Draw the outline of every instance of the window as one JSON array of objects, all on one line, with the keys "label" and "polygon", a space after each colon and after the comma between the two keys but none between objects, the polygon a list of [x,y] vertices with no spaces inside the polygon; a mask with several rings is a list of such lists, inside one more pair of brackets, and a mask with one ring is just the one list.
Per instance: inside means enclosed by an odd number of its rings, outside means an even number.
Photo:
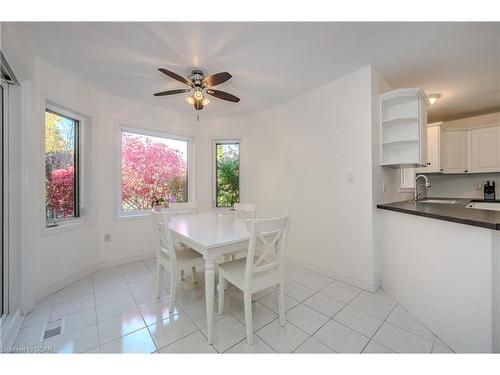
[{"label": "window", "polygon": [[150,209],[153,204],[166,206],[166,202],[188,202],[189,196],[188,180],[189,170],[189,157],[190,143],[189,139],[156,134],[151,134],[140,131],[121,129],[121,189],[120,210],[122,214],[136,213]]},{"label": "window", "polygon": [[240,161],[240,146],[239,141],[215,141],[215,156],[214,191],[215,195],[214,199],[215,203],[215,207],[232,207],[234,204],[239,202],[239,183]]},{"label": "window", "polygon": [[60,221],[80,217],[80,193],[79,189],[80,157],[80,121],[76,119],[62,114],[46,108],[45,115],[45,198],[46,226],[55,226]]}]

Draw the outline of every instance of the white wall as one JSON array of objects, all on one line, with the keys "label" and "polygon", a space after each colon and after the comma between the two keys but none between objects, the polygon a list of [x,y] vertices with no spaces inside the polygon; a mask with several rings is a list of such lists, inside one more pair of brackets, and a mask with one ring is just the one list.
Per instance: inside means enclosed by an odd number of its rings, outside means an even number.
[{"label": "white wall", "polygon": [[248,130],[248,149],[249,159],[248,198],[257,204],[258,216],[274,216],[287,213],[292,216],[288,253],[291,257],[327,270],[344,280],[370,290],[376,289],[378,280],[373,242],[373,208],[377,199],[387,199],[394,192],[378,193],[374,199],[372,188],[373,181],[382,186],[381,180],[387,179],[388,188],[392,189],[395,181],[392,171],[386,172],[379,168],[372,174],[372,166],[378,163],[377,151],[372,151],[372,142],[378,138],[371,135],[379,127],[373,124],[372,103],[372,68],[366,67],[251,118]]},{"label": "white wall", "polygon": [[[192,137],[194,147],[195,197],[203,211],[211,208],[212,174],[212,138],[242,138],[242,174],[245,167],[245,142],[246,121],[241,119],[203,120],[197,123],[194,116],[183,116],[168,110],[136,103],[106,94],[89,87],[83,82],[40,60],[36,60],[34,97],[36,103],[34,129],[31,135],[35,141],[26,156],[27,172],[33,182],[30,192],[33,211],[31,219],[33,242],[32,254],[36,265],[33,282],[36,299],[93,270],[98,266],[135,259],[153,254],[154,245],[148,217],[122,219],[117,216],[116,198],[119,184],[115,174],[117,145],[115,139],[118,124]],[[47,100],[83,114],[91,119],[92,132],[91,173],[92,198],[89,210],[90,222],[86,227],[49,234],[43,226],[44,221],[43,192],[43,113]],[[111,233],[112,242],[104,242],[104,233]]]}]

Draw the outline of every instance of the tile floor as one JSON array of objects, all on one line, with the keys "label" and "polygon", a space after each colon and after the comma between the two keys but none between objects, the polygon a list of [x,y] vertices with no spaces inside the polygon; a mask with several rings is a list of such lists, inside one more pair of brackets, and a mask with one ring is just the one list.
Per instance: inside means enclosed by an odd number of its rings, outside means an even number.
[{"label": "tile floor", "polygon": [[[197,284],[187,278],[179,284],[174,311],[169,310],[169,284],[165,283],[161,298],[156,300],[154,294],[155,259],[151,259],[101,270],[86,278],[42,300],[26,318],[14,344],[15,348],[50,347],[53,352],[62,353],[336,353],[449,353],[451,349],[401,306],[381,291],[372,294],[293,263],[286,266],[286,296],[287,324],[284,328],[279,325],[277,310],[277,292],[272,288],[259,293],[253,306],[254,346],[248,346],[246,342],[242,293],[230,285],[225,300],[225,313],[221,316],[215,315],[213,346],[207,344],[203,272],[197,273]],[[46,323],[57,318],[64,318],[64,330],[62,335],[45,340],[41,337]]]}]

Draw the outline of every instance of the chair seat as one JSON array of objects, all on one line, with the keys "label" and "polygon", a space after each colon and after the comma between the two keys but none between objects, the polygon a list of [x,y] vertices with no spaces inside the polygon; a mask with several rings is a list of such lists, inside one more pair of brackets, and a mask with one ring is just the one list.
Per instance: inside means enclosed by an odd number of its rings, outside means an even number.
[{"label": "chair seat", "polygon": [[[222,272],[226,274],[228,279],[234,281],[243,282],[245,278],[245,270],[247,258],[243,257],[233,261],[225,262],[219,265],[219,272]],[[279,276],[277,267],[262,272],[254,273],[252,276],[252,280],[255,281],[266,279],[271,277],[275,277]],[[269,263],[264,260],[260,265],[265,265]],[[255,261],[258,260],[256,256]]]},{"label": "chair seat", "polygon": [[[176,248],[176,252],[177,262],[181,263],[189,261],[203,258],[201,254],[189,247],[183,244],[178,248]],[[168,256],[168,253],[164,255]]]}]

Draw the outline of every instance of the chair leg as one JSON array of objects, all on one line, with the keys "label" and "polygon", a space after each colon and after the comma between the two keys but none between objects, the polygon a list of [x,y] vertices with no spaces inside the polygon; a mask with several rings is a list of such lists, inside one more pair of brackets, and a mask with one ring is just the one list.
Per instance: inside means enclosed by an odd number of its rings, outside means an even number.
[{"label": "chair leg", "polygon": [[156,298],[160,298],[161,290],[163,279],[164,268],[159,262],[157,265],[156,292]]},{"label": "chair leg", "polygon": [[245,321],[246,327],[247,341],[248,345],[253,345],[253,338],[252,317],[252,310],[251,293],[247,292],[244,292],[244,301]]},{"label": "chair leg", "polygon": [[184,271],[182,268],[180,272],[181,272],[181,280],[185,281],[184,280]]},{"label": "chair leg", "polygon": [[285,316],[284,297],[284,284],[282,281],[279,285],[278,301],[279,315],[279,321],[281,326],[284,327],[286,318]]},{"label": "chair leg", "polygon": [[176,284],[177,280],[176,276],[176,271],[175,269],[171,269],[170,272],[170,312],[173,312],[174,310],[175,301],[176,289]]},{"label": "chair leg", "polygon": [[195,279],[196,271],[196,267],[194,266],[192,266],[191,271],[191,275],[193,283],[197,282],[196,281]]},{"label": "chair leg", "polygon": [[219,296],[218,301],[218,313],[219,315],[223,315],[224,307],[224,299],[225,279],[219,275],[218,292]]}]

